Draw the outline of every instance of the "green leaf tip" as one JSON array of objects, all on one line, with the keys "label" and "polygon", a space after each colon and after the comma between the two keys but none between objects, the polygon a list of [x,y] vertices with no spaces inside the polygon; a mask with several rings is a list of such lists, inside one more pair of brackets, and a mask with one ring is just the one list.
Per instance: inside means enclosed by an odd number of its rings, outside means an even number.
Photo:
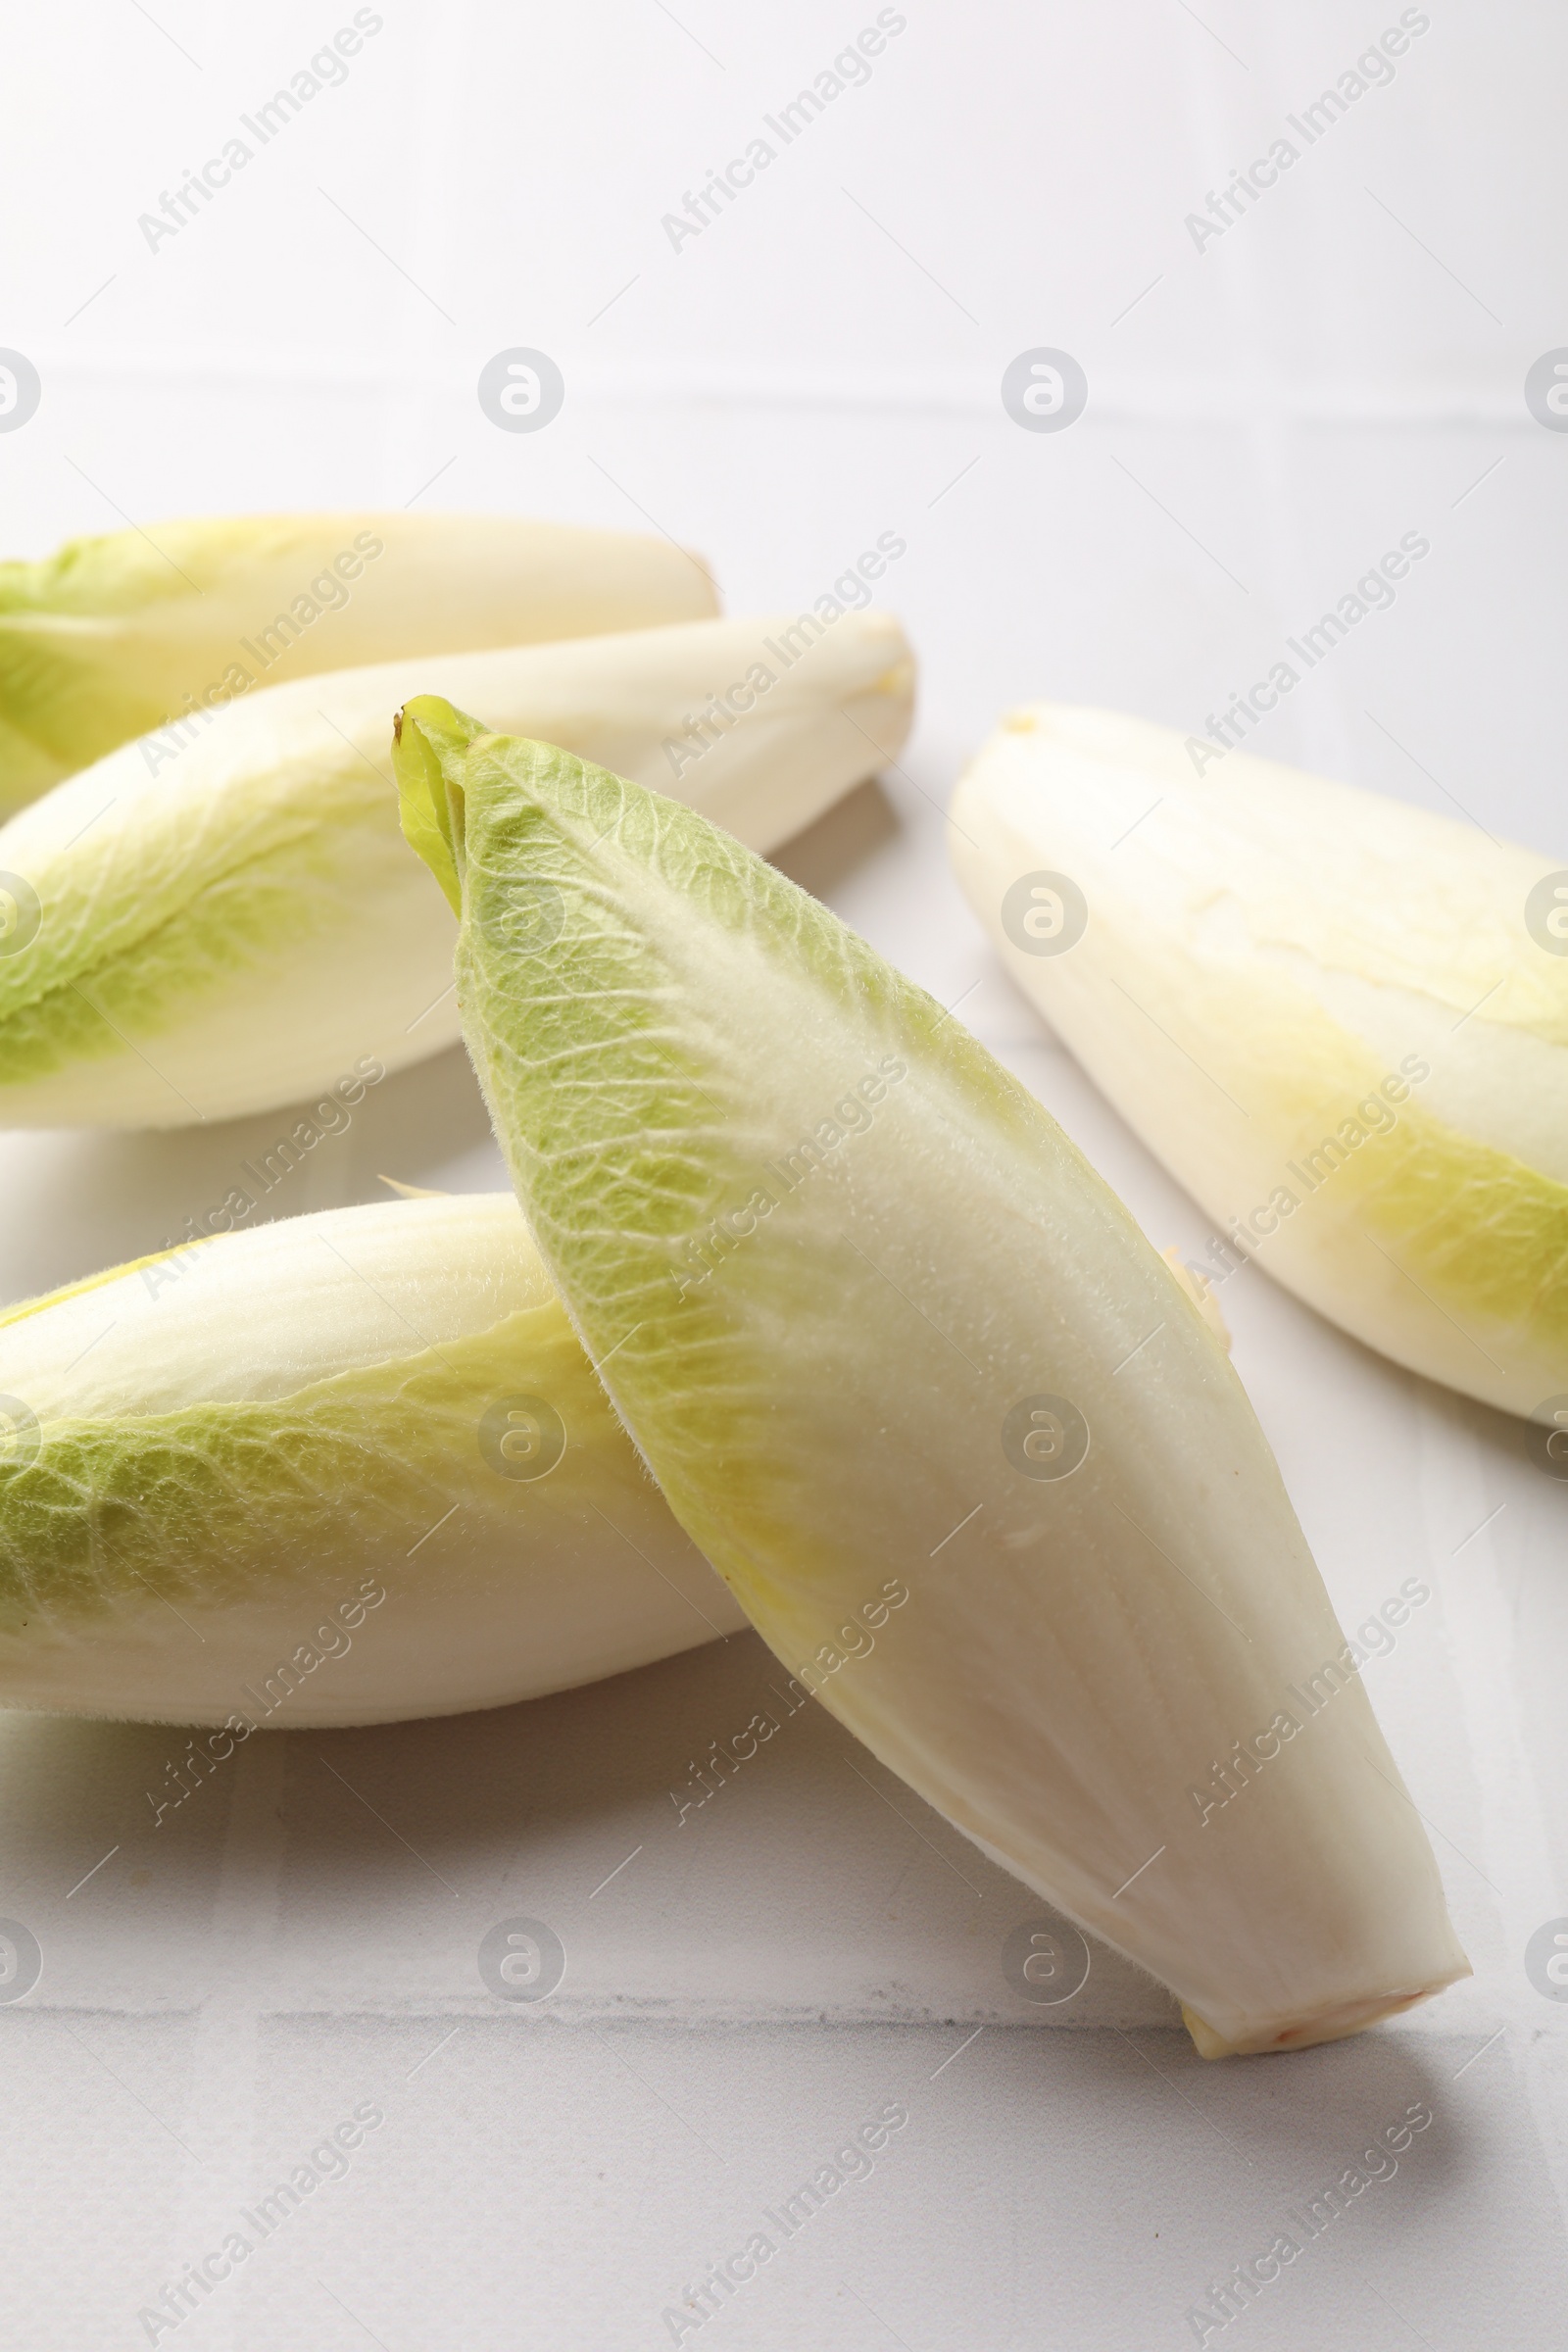
[{"label": "green leaf tip", "polygon": [[447,776],[442,756],[460,753],[487,732],[483,725],[438,695],[413,697],[396,711],[393,722],[393,764],[399,795],[401,827],[405,838],[433,873],[454,910],[461,918],[463,904],[464,826],[462,785]]}]

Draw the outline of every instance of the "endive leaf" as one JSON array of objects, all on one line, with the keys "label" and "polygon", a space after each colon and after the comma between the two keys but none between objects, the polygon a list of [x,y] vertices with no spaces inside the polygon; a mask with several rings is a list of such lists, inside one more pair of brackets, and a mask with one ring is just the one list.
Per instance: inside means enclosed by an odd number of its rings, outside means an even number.
[{"label": "endive leaf", "polygon": [[[1038,704],[1014,712],[972,762],[954,803],[953,862],[1012,973],[1127,1118],[1215,1219],[1218,1232],[1202,1263],[1221,1280],[1250,1258],[1370,1346],[1424,1374],[1527,1418],[1568,1394],[1568,960],[1547,927],[1548,861],[1449,819],[1234,752],[1195,772],[1188,746],[1169,730],[1112,714]],[[1081,904],[1070,930],[1030,935],[1027,894],[1060,905],[1063,879]]]},{"label": "endive leaf", "polygon": [[137,735],[267,686],[364,663],[610,632],[702,617],[717,610],[711,583],[698,559],[662,540],[507,516],[349,513],[187,518],[70,543],[46,561],[0,564],[0,815]]},{"label": "endive leaf", "polygon": [[[404,709],[396,761],[410,800],[440,778],[465,899],[457,962],[466,1032],[531,1230],[593,1361],[677,1515],[782,1658],[880,1757],[999,1861],[1179,1991],[1205,2050],[1288,2048],[1354,2030],[1464,1974],[1431,1851],[1381,1737],[1262,1435],[1217,1339],[1117,1201],[1048,1116],[951,1017],[805,895],[692,812],[549,747],[486,735],[456,749],[454,716],[420,703]],[[533,912],[545,892],[560,902],[553,930]]]},{"label": "endive leaf", "polygon": [[[760,850],[787,839],[902,744],[909,723],[914,666],[898,624],[884,613],[853,613],[787,666],[766,648],[777,621],[714,621],[347,672],[250,697],[149,773],[147,743],[123,747],[0,829],[0,1126],[174,1125],[238,1115],[316,1095],[367,1057],[396,1071],[457,1040],[452,984],[453,911],[403,848],[386,742],[392,712],[412,688],[428,683],[529,730],[672,783]],[[5,906],[24,909],[5,936]]]},{"label": "endive leaf", "polygon": [[421,1199],[322,1213],[216,1239],[111,1272],[0,1316],[0,1704],[141,1720],[348,1724],[476,1708],[542,1693],[636,1666],[730,1630],[740,1615],[669,1516],[590,1372],[510,1196]]}]

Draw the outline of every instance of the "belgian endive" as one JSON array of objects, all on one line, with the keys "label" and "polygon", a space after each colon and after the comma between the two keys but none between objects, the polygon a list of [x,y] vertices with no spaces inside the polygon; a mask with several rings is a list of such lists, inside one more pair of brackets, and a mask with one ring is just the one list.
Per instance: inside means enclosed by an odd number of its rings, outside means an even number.
[{"label": "belgian endive", "polygon": [[1012,713],[973,761],[953,803],[952,857],[964,888],[1014,976],[1120,1110],[1215,1220],[1205,1270],[1218,1280],[1252,1259],[1319,1310],[1396,1361],[1518,1415],[1551,1420],[1568,1402],[1568,872],[1459,821],[1106,712],[1038,704]]},{"label": "belgian endive", "polygon": [[[780,1656],[877,1755],[1004,1866],[1178,1991],[1204,2051],[1286,2049],[1354,2031],[1465,1974],[1430,1847],[1384,1742],[1266,1444],[1222,1348],[1171,1272],[1061,1132],[951,1016],[803,893],[694,813],[551,748],[490,735],[445,704],[421,698],[403,711],[396,757],[412,833],[462,908],[458,964],[466,1037],[541,1256],[607,1388],[676,1514]],[[522,904],[551,907],[550,925],[518,919]]]},{"label": "belgian endive", "polygon": [[402,658],[574,637],[703,617],[717,610],[711,583],[699,560],[664,540],[495,514],[414,514],[393,512],[191,517],[71,542],[47,560],[0,564],[0,816],[131,738],[170,724],[175,743],[237,696],[313,673]]},{"label": "belgian endive", "polygon": [[669,785],[760,851],[778,845],[902,746],[909,724],[914,665],[899,625],[888,615],[862,611],[808,645],[786,621],[717,620],[336,673],[247,698],[149,773],[146,742],[123,747],[0,828],[0,1126],[169,1126],[235,1116],[318,1094],[368,1056],[394,1071],[453,1043],[460,1034],[452,984],[455,924],[441,894],[403,847],[387,751],[392,713],[412,688],[429,684],[496,711],[505,722]]},{"label": "belgian endive", "polygon": [[251,1727],[361,1723],[491,1706],[612,1675],[731,1631],[741,1614],[669,1515],[595,1381],[510,1195],[419,1199],[326,1212],[212,1240],[121,1268],[0,1316],[0,1705],[130,1719]]}]

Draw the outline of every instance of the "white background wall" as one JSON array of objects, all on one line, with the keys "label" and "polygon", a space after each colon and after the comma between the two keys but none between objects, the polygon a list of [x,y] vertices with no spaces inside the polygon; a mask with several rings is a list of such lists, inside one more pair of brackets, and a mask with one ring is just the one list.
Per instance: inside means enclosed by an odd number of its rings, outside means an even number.
[{"label": "white background wall", "polygon": [[[1568,19],[1534,0],[1496,11],[1435,0],[1407,52],[1239,223],[1198,250],[1185,220],[1400,16],[1361,0],[1102,0],[1094,8],[909,5],[883,55],[704,232],[674,248],[661,221],[877,17],[873,5],[619,0],[572,9],[385,5],[360,55],[189,223],[151,250],[137,221],[354,17],[349,5],[91,4],[13,13],[6,31],[2,343],[37,365],[42,404],[0,447],[6,555],[185,512],[327,506],[494,508],[662,530],[710,556],[731,609],[798,608],[886,529],[908,542],[886,586],[924,658],[923,721],[903,769],[793,854],[792,868],[948,1001],[982,977],[964,1015],[1050,1102],[1162,1245],[1204,1228],[997,977],[944,867],[942,807],[964,753],[1007,702],[1039,694],[1115,705],[1195,731],[1408,530],[1432,553],[1271,717],[1257,747],[1568,854],[1559,713],[1567,443],[1526,411],[1525,370],[1568,336],[1562,255]],[[177,2336],[182,2347],[631,2347],[670,2341],[660,2316],[863,2117],[896,2097],[911,2118],[885,2159],[688,2344],[956,2352],[1192,2343],[1186,2309],[1414,2098],[1437,2118],[1406,2160],[1221,2338],[1269,2347],[1547,2346],[1561,2328],[1563,2017],[1524,1981],[1523,1941],[1568,1900],[1562,1493],[1524,1468],[1502,1424],[1379,1365],[1250,1273],[1226,1298],[1247,1377],[1338,1601],[1350,1610],[1419,1567],[1444,1603],[1384,1667],[1374,1697],[1434,1831],[1477,1981],[1405,2029],[1278,2065],[1205,2070],[1124,1979],[1078,2034],[1005,2022],[999,1945],[1031,1905],[902,1791],[854,1784],[827,1737],[687,1849],[667,1833],[666,1781],[726,1725],[761,1662],[743,1642],[636,1677],[636,1689],[400,1733],[276,1738],[177,1832],[150,1837],[140,1809],[165,1735],[20,1723],[0,1727],[5,1909],[34,1925],[47,1965],[29,2005],[0,2013],[10,2257],[0,2298],[18,2343],[143,2343],[136,2311],[361,2099],[380,2102],[386,2127]],[[31,1138],[7,1159],[0,1272],[9,1296],[152,1245],[233,1140]],[[378,1168],[470,1186],[497,1180],[466,1074],[456,1060],[397,1082],[293,1206],[370,1196]],[[540,1905],[595,1994],[570,2026],[501,2015],[473,1970],[483,1928]],[[1002,369],[1039,344],[1080,359],[1090,404],[1066,432],[1024,433],[1001,408]],[[483,363],[516,344],[556,358],[566,402],[540,433],[498,431],[474,395]],[[319,1766],[321,1748],[460,1891],[448,1900]],[[586,1887],[641,1838],[652,1855],[588,1911]]]},{"label": "white background wall", "polygon": [[[1269,748],[1446,808],[1442,786],[1551,840],[1549,673],[1562,629],[1557,547],[1564,451],[1524,410],[1525,368],[1565,336],[1556,236],[1568,172],[1557,131],[1568,26],[1555,10],[1442,7],[1396,67],[1230,231],[1197,251],[1184,222],[1400,13],[1215,4],[1200,23],[1176,0],[1040,10],[915,8],[880,59],[705,232],[673,249],[660,221],[876,17],[812,3],[782,12],[691,3],[677,24],[656,0],[566,10],[390,6],[339,87],[324,90],[180,232],[150,251],[137,223],[354,13],[273,6],[264,23],[175,0],[148,15],[127,4],[18,16],[9,46],[7,339],[35,359],[47,393],[25,435],[0,444],[11,551],[194,509],[374,503],[520,508],[636,526],[640,511],[711,555],[733,607],[812,596],[882,527],[910,539],[897,601],[927,651],[931,723],[963,744],[1004,699],[1035,690],[1133,706],[1173,724],[1197,724],[1407,528],[1432,536],[1428,569],[1279,714]],[[1015,353],[1043,342],[1071,350],[1090,375],[1089,413],[1067,435],[1025,435],[1003,415],[996,388]],[[541,435],[497,432],[473,396],[483,361],[514,343],[545,348],[566,375],[566,407]]]}]

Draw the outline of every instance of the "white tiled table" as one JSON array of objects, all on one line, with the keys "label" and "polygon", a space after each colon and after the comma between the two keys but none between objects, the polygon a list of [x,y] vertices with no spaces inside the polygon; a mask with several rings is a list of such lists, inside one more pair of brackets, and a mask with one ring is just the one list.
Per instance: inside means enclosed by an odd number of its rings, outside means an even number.
[{"label": "white tiled table", "polygon": [[[389,7],[351,67],[199,219],[150,253],[136,218],[348,21],[290,5],[244,28],[192,0],[121,8],[14,26],[10,192],[32,232],[13,245],[0,337],[38,364],[45,402],[0,456],[12,549],[178,511],[317,504],[503,506],[667,530],[712,555],[731,608],[798,608],[886,529],[908,541],[886,585],[925,658],[923,722],[901,771],[857,795],[781,861],[951,1004],[1040,1093],[1163,1248],[1207,1230],[997,972],[946,870],[941,808],[961,757],[1008,701],[1052,693],[1196,727],[1407,529],[1430,536],[1431,559],[1283,705],[1262,747],[1568,855],[1558,717],[1567,445],[1525,412],[1524,368],[1568,334],[1560,309],[1565,25],[1544,7],[1446,9],[1254,211],[1199,254],[1183,219],[1396,20],[1320,10],[1298,27],[1252,0],[1118,0],[1094,12],[923,9],[727,213],[674,251],[660,221],[875,18],[809,4],[768,23],[720,0],[630,0],[577,15]],[[681,2341],[759,2352],[1081,2352],[1195,2342],[1186,2313],[1415,2102],[1434,2122],[1213,2343],[1544,2352],[1561,2341],[1568,2152],[1568,2013],[1526,1980],[1525,1942],[1568,1904],[1568,1492],[1528,1465],[1517,1428],[1380,1363],[1247,1270],[1223,1290],[1237,1356],[1337,1601],[1351,1620],[1415,1572],[1437,1594],[1367,1681],[1437,1847],[1476,1979],[1396,2028],[1288,2061],[1203,2067],[1156,1992],[1103,1953],[1061,2012],[1032,2011],[1002,1973],[1004,1940],[1040,1909],[810,1709],[701,1813],[678,1817],[691,1758],[747,1719],[769,1660],[750,1635],[597,1690],[485,1717],[362,1733],[270,1737],[156,1830],[146,1796],[180,1744],[161,1730],[0,1721],[0,1908],[37,1935],[44,1975],[0,2020],[10,2253],[0,2296],[9,2341],[52,2348],[146,2343],[137,2313],[361,2107],[383,2119],[164,2342],[200,2351],[654,2346],[673,2339],[663,2313],[761,2230],[778,2250]],[[269,1119],[186,1135],[0,1139],[0,1295],[15,1297],[157,1245],[272,1128]],[[287,1212],[374,1197],[379,1174],[477,1190],[502,1181],[473,1086],[457,1055],[382,1087],[279,1195]],[[1060,436],[1020,433],[996,397],[1003,367],[1038,344],[1072,350],[1090,376],[1089,412]],[[558,357],[567,405],[539,436],[497,434],[472,394],[482,362],[515,343]],[[504,2007],[478,1974],[483,1934],[518,1914],[553,1926],[568,1965],[549,2013]],[[907,2112],[873,2161],[791,2234],[765,2218],[889,2104]]]}]

